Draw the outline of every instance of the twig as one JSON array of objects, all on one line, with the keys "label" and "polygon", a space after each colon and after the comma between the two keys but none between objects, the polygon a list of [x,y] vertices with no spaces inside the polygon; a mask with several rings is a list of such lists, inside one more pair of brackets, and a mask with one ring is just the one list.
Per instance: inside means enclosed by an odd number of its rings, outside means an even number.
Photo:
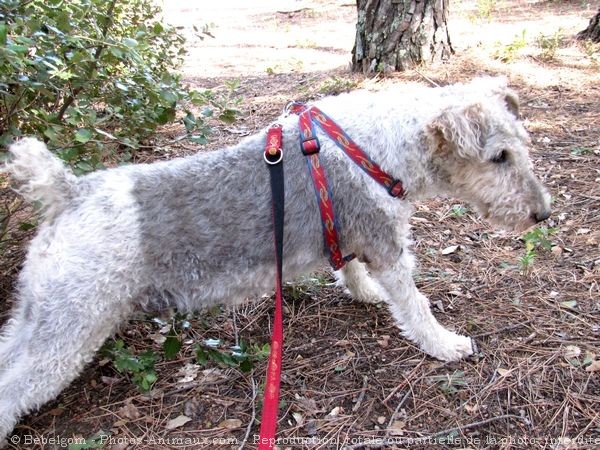
[{"label": "twig", "polygon": [[396,415],[401,408],[407,400],[411,393],[411,389],[410,391],[409,389],[400,401],[392,414],[386,428],[386,432],[385,437],[386,439],[388,437],[390,428],[394,420]]},{"label": "twig", "polygon": [[363,380],[363,384],[362,388],[361,393],[360,393],[356,403],[352,408],[352,412],[356,412],[359,408],[362,403],[363,400],[365,395],[368,383],[368,377],[364,375]]},{"label": "twig", "polygon": [[232,314],[232,326],[234,334],[234,338],[235,346],[239,347],[239,337],[237,324],[236,307],[231,308]]},{"label": "twig", "polygon": [[243,450],[246,443],[249,437],[251,430],[253,424],[256,418],[255,400],[257,396],[257,389],[255,379],[251,378],[253,392],[252,399],[252,415],[251,419],[248,424],[245,435],[238,449],[239,450]]},{"label": "twig", "polygon": [[415,69],[413,69],[413,70],[427,81],[435,87],[441,87],[437,82],[433,81],[433,80],[422,73]]},{"label": "twig", "polygon": [[284,10],[278,11],[276,11],[276,13],[281,14],[292,14],[301,12],[309,10],[313,10],[313,8],[307,7],[303,7],[305,8],[300,8],[295,10],[283,11]]}]

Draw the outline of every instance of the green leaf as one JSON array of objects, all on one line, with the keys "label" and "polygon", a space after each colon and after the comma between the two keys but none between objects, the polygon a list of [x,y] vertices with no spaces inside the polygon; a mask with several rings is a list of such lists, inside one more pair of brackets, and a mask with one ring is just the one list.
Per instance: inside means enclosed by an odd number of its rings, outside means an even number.
[{"label": "green leaf", "polygon": [[160,94],[161,98],[167,102],[167,103],[172,104],[176,103],[178,101],[178,97],[177,94],[171,91],[163,90]]},{"label": "green leaf", "polygon": [[22,222],[19,226],[19,230],[23,231],[27,231],[32,229],[36,227],[36,225],[31,223],[26,222]]},{"label": "green leaf", "polygon": [[124,38],[122,41],[122,43],[126,46],[130,48],[134,48],[138,46],[139,44],[137,40],[130,38]]},{"label": "green leaf", "polygon": [[250,372],[253,368],[254,366],[251,360],[247,359],[238,364],[241,371],[246,373]]},{"label": "green leaf", "polygon": [[183,122],[188,133],[192,132],[195,128],[197,124],[194,114],[192,112],[188,111],[186,115],[183,119]]},{"label": "green leaf", "polygon": [[0,45],[5,45],[7,42],[7,27],[5,23],[1,22],[0,23]]},{"label": "green leaf", "polygon": [[92,133],[90,130],[86,129],[80,129],[76,131],[75,135],[75,139],[77,142],[84,143],[88,142],[92,137]]},{"label": "green leaf", "polygon": [[6,46],[7,50],[18,55],[25,55],[28,51],[28,47],[26,46],[15,44],[11,44]]},{"label": "green leaf", "polygon": [[154,24],[152,29],[155,34],[159,34],[163,32],[164,30],[164,29],[161,23],[158,22]]},{"label": "green leaf", "polygon": [[236,111],[232,109],[226,109],[219,115],[219,119],[224,122],[229,124],[234,122],[236,118]]},{"label": "green leaf", "polygon": [[190,141],[198,144],[205,145],[208,141],[206,137],[202,135],[192,135],[187,138],[190,140]]},{"label": "green leaf", "polygon": [[83,174],[88,173],[94,171],[94,167],[88,162],[84,161],[81,161],[75,164],[75,171],[79,174]]},{"label": "green leaf", "polygon": [[200,345],[196,345],[196,359],[197,363],[203,366],[207,364],[208,362],[208,354]]},{"label": "green leaf", "polygon": [[58,127],[54,126],[50,126],[44,130],[43,134],[53,142],[58,142],[59,139],[58,134],[60,131]]},{"label": "green leaf", "polygon": [[158,107],[156,110],[157,114],[156,118],[156,122],[161,125],[163,125],[169,122],[175,118],[175,109],[173,108],[166,108]]},{"label": "green leaf", "polygon": [[157,381],[158,378],[156,374],[157,373],[151,372],[147,374],[146,373],[145,379],[148,383],[153,384]]},{"label": "green leaf", "polygon": [[182,346],[182,342],[179,339],[175,331],[176,330],[171,329],[171,331],[167,337],[163,344],[163,349],[165,356],[167,360],[173,359],[178,353]]},{"label": "green leaf", "polygon": [[123,58],[125,54],[120,48],[114,47],[110,47],[108,51],[114,56],[119,59],[121,59]]}]

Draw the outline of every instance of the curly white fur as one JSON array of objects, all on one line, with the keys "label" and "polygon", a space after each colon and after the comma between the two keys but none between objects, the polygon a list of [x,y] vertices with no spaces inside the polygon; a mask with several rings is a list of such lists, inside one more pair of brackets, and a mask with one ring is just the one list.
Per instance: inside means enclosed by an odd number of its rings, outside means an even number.
[{"label": "curly white fur", "polygon": [[23,182],[17,191],[30,202],[36,202],[40,204],[43,215],[49,219],[60,213],[76,193],[77,179],[64,165],[62,161],[52,154],[43,143],[31,138],[25,138],[11,146],[10,150],[15,158],[6,164],[6,169],[16,181]]}]

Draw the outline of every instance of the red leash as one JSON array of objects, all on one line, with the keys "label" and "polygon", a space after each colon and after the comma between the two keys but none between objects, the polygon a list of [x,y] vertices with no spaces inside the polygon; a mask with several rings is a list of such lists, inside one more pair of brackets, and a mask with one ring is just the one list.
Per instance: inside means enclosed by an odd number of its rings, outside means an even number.
[{"label": "red leash", "polygon": [[282,360],[283,332],[282,313],[282,263],[283,241],[284,211],[284,183],[282,141],[282,134],[281,125],[277,124],[268,129],[267,142],[265,147],[264,158],[269,168],[272,196],[272,203],[275,251],[277,277],[276,275],[275,308],[271,346],[267,371],[267,376],[264,394],[258,449],[263,450],[272,449],[275,441],[279,403],[280,380]]},{"label": "red leash", "polygon": [[[303,105],[295,103],[290,106],[289,111],[299,115],[301,147],[302,153],[307,156],[308,167],[314,186],[322,222],[325,246],[334,270],[339,270],[349,261],[354,258],[354,254],[343,257],[338,240],[338,232],[331,192],[328,185],[325,170],[319,158],[320,144],[315,131],[315,125],[319,126],[347,155],[354,162],[372,178],[385,188],[392,197],[403,197],[405,193],[402,183],[384,171],[330,118],[314,106],[307,108]],[[282,139],[281,125],[277,124],[269,128],[265,147],[264,158],[269,168],[272,196],[275,253],[277,273],[276,282],[274,323],[264,396],[258,450],[270,450],[274,447],[278,413],[283,339],[282,308],[282,265],[284,210],[284,189]]]}]

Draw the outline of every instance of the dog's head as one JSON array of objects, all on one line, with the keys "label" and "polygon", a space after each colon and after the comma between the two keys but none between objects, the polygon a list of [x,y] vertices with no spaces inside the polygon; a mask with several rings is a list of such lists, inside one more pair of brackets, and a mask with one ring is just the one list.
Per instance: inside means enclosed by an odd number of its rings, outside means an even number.
[{"label": "dog's head", "polygon": [[528,151],[530,139],[519,118],[519,103],[517,95],[506,87],[506,79],[498,78],[475,79],[469,84],[450,90],[449,95],[460,100],[442,111],[427,126],[427,134],[432,155],[431,161],[436,177],[450,193],[472,204],[483,217],[498,225],[516,230],[522,230],[550,217],[550,196],[534,174]]}]

